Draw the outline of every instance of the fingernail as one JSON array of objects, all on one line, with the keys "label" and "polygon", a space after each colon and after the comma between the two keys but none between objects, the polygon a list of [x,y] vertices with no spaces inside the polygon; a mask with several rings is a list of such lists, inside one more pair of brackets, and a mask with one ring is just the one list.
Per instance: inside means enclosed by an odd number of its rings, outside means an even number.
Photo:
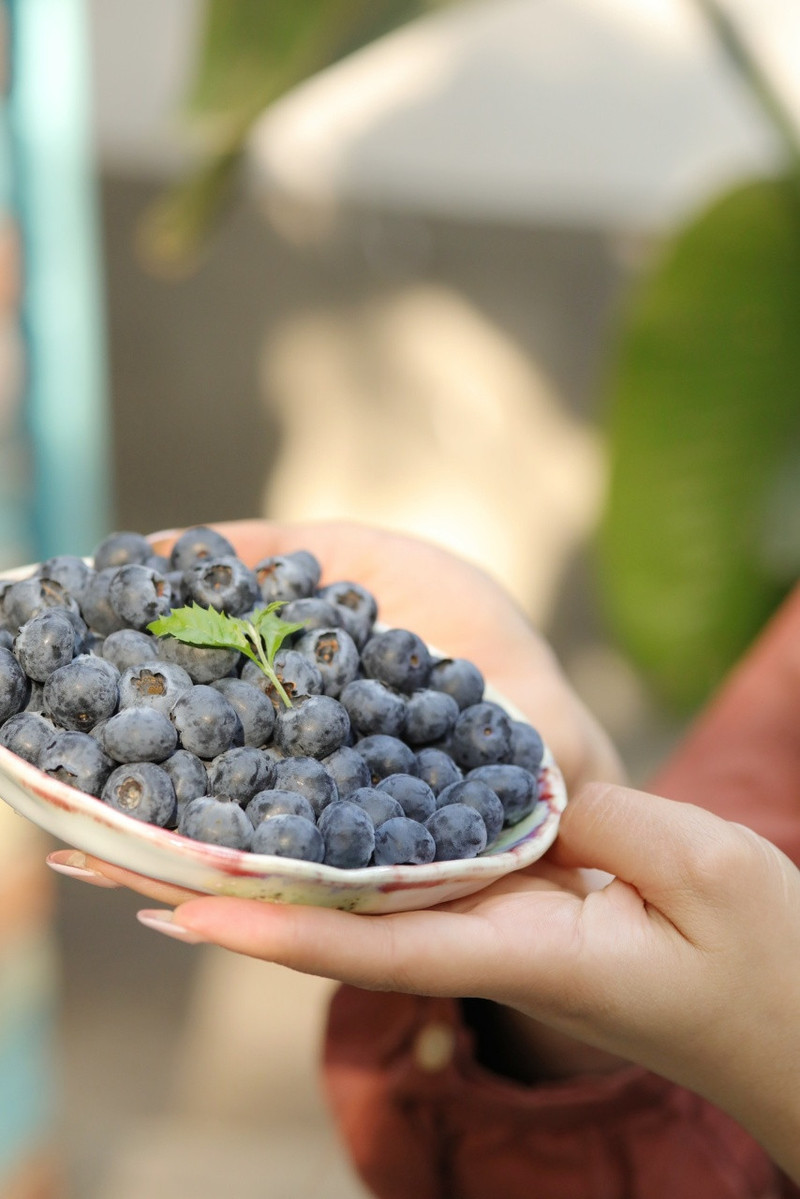
[{"label": "fingernail", "polygon": [[203,938],[191,930],[186,928],[176,921],[174,912],[170,910],[142,910],[137,913],[137,919],[145,926],[173,938],[189,944],[203,943]]},{"label": "fingernail", "polygon": [[83,881],[95,886],[111,889],[119,889],[119,884],[87,866],[85,855],[78,851],[62,850],[54,852],[47,856],[46,863],[51,869],[60,874]]}]

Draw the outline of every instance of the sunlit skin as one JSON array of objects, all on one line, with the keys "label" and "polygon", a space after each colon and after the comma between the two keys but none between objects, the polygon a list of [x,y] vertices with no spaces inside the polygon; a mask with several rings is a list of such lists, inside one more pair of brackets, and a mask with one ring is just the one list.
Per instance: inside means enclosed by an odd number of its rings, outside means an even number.
[{"label": "sunlit skin", "polygon": [[789,1173],[800,1178],[800,1025],[800,875],[788,858],[757,834],[696,807],[621,787],[620,763],[606,736],[569,688],[551,652],[503,590],[477,568],[419,541],[349,525],[279,526],[245,522],[221,527],[247,562],[295,548],[309,548],[323,563],[323,581],[355,578],[377,594],[384,623],[412,629],[447,655],[468,657],[540,729],[563,769],[571,796],[556,845],[543,862],[507,877],[478,893],[429,911],[377,916],[193,895],[90,859],[84,863],[104,881],[114,881],[177,910],[161,914],[163,931],[367,988],[494,1000],[518,1039],[521,1058],[554,1076],[617,1068],[620,1058],[642,1064],[708,1097],[741,1121]]}]

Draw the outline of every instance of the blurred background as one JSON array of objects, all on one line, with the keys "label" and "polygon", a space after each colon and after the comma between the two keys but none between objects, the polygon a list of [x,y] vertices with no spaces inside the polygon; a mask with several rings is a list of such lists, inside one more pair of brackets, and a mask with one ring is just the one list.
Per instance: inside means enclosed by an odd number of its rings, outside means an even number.
[{"label": "blurred background", "polygon": [[[800,7],[791,0],[301,0],[8,0],[2,5],[3,103],[0,136],[0,570],[60,552],[88,553],[114,527],[141,531],[260,514],[283,519],[346,516],[424,534],[481,563],[504,582],[553,642],[574,684],[619,743],[634,780],[643,780],[797,575],[800,552],[800,405],[797,398],[800,301]],[[0,810],[0,1196],[4,1199],[136,1199],[214,1194],[353,1197],[364,1194],[340,1153],[317,1090],[315,1070],[328,985],[210,951],[162,942],[135,924],[133,897],[43,879],[46,844],[6,808]]]}]

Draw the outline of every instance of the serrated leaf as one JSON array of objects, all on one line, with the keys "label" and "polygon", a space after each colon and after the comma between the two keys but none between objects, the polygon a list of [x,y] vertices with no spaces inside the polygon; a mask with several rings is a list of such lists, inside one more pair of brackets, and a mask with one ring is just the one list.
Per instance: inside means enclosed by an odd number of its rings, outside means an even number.
[{"label": "serrated leaf", "polygon": [[278,601],[255,613],[252,618],[252,622],[256,628],[264,644],[269,662],[273,663],[275,655],[287,637],[293,633],[305,628],[307,622],[291,622],[283,621],[277,614],[277,610],[283,606],[283,602]]},{"label": "serrated leaf", "polygon": [[618,635],[663,696],[685,710],[700,703],[752,639],[787,586],[767,568],[762,543],[765,519],[785,451],[800,435],[800,208],[795,182],[774,180],[749,184],[725,196],[680,233],[635,297],[614,372],[608,427],[612,482],[600,539],[601,582],[607,609]]},{"label": "serrated leaf", "polygon": [[158,636],[171,636],[186,643],[209,648],[235,649],[247,652],[248,644],[241,621],[213,608],[206,608],[193,603],[187,606],[172,610],[169,615],[148,624],[148,631]]}]

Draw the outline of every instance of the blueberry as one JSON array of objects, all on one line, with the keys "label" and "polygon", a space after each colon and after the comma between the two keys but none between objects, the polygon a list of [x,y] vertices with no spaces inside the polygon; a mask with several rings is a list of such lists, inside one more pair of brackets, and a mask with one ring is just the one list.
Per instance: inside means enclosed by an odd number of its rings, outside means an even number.
[{"label": "blueberry", "polygon": [[260,689],[249,682],[237,677],[226,677],[212,682],[211,686],[225,696],[237,712],[242,725],[245,746],[261,748],[267,744],[272,736],[275,723],[275,709],[269,697]]},{"label": "blueberry", "polygon": [[108,567],[95,573],[90,579],[82,595],[80,606],[82,615],[89,628],[105,636],[124,627],[123,622],[111,604],[109,593],[111,582],[117,573],[118,567]]},{"label": "blueberry", "polygon": [[236,672],[240,657],[239,651],[220,648],[199,646],[188,644],[168,636],[160,641],[161,660],[177,664],[187,672],[195,683],[209,684],[227,676],[233,676]]},{"label": "blueberry", "polygon": [[278,814],[260,822],[254,829],[251,846],[252,852],[266,854],[318,863],[323,861],[325,853],[325,843],[322,835],[312,820],[298,814]]},{"label": "blueberry", "polygon": [[104,785],[114,766],[113,762],[102,750],[95,739],[85,733],[73,731],[65,731],[56,734],[50,742],[41,749],[37,766],[46,774],[78,790],[96,796],[100,796]]},{"label": "blueberry", "polygon": [[349,746],[344,745],[321,760],[327,772],[334,780],[340,798],[347,798],[350,792],[362,786],[369,786],[371,782],[371,773],[365,760],[355,749]]},{"label": "blueberry", "polygon": [[260,750],[252,747],[238,746],[227,750],[215,757],[208,767],[208,784],[209,792],[218,798],[229,799],[245,807],[256,793],[263,790],[271,784],[272,767]]},{"label": "blueberry", "polygon": [[164,577],[145,565],[133,563],[119,567],[109,581],[108,597],[112,608],[124,626],[144,631],[151,622],[169,613],[172,602],[171,588]]},{"label": "blueberry", "polygon": [[37,713],[22,710],[9,718],[0,728],[0,744],[33,765],[37,765],[41,751],[59,734],[51,722]]},{"label": "blueberry", "polygon": [[292,756],[308,756],[320,759],[329,755],[346,742],[350,732],[350,724],[346,709],[333,697],[322,695],[312,695],[296,703],[292,707],[278,712],[274,737],[275,744],[286,753]]},{"label": "blueberry", "polygon": [[65,728],[86,733],[101,720],[108,718],[116,711],[119,697],[119,673],[111,664],[95,656],[83,655],[54,671],[44,682],[43,696],[45,709],[57,724]]},{"label": "blueberry", "polygon": [[390,629],[384,632],[373,635],[363,648],[361,656],[363,672],[366,676],[377,678],[387,685],[403,692],[410,693],[427,685],[432,663],[429,652],[424,642],[415,633],[402,629]]},{"label": "blueberry", "polygon": [[470,780],[477,779],[489,786],[499,797],[505,813],[505,825],[513,825],[533,810],[538,800],[538,780],[534,774],[520,766],[503,763],[487,765],[471,770],[467,776]]},{"label": "blueberry", "polygon": [[81,597],[95,571],[82,558],[72,555],[58,555],[43,561],[36,572],[39,577],[53,580],[58,583],[80,604]]},{"label": "blueberry", "polygon": [[313,596],[320,576],[319,564],[313,556],[304,551],[300,551],[283,555],[270,556],[261,560],[255,567],[255,573],[263,601],[267,604],[276,601],[286,601]]},{"label": "blueberry", "polygon": [[397,816],[390,819],[376,829],[373,861],[375,865],[389,865],[400,864],[423,865],[433,861],[436,853],[436,842],[424,824],[405,816]]},{"label": "blueberry", "polygon": [[400,803],[404,815],[418,822],[423,822],[436,810],[437,804],[433,791],[426,781],[418,776],[402,773],[388,775],[377,784],[377,790],[388,793]]},{"label": "blueberry", "polygon": [[371,635],[373,626],[377,616],[378,608],[375,598],[366,588],[355,582],[344,580],[335,582],[319,589],[318,596],[334,604],[340,614],[340,622],[353,638],[360,649],[365,645]]},{"label": "blueberry", "polygon": [[199,525],[189,528],[176,540],[170,555],[170,565],[173,570],[183,572],[196,563],[209,558],[235,556],[235,549],[228,539],[216,531],[206,526]]},{"label": "blueberry", "polygon": [[323,693],[338,698],[344,688],[354,680],[358,674],[360,665],[359,652],[351,636],[344,629],[334,627],[312,630],[301,636],[294,646],[295,650],[308,658],[318,669],[322,678]]},{"label": "blueberry", "polygon": [[166,828],[174,823],[176,800],[174,789],[169,775],[155,763],[148,761],[126,763],[111,771],[103,788],[101,797],[106,804],[116,810],[135,819]]},{"label": "blueberry", "polygon": [[482,817],[486,827],[487,843],[492,843],[502,829],[505,822],[505,813],[503,805],[497,793],[483,780],[471,776],[466,779],[449,785],[440,792],[437,798],[437,807],[443,807],[449,804],[461,803],[474,808]]},{"label": "blueberry", "polygon": [[194,685],[188,673],[174,663],[160,661],[131,667],[121,673],[119,685],[119,700],[120,708],[143,706],[154,708],[168,715],[177,699]]},{"label": "blueberry", "polygon": [[383,734],[372,734],[357,741],[355,747],[367,763],[370,771],[371,784],[375,784],[389,775],[399,773],[413,774],[417,772],[416,755],[411,748],[398,738]]},{"label": "blueberry", "polygon": [[122,673],[131,667],[159,661],[160,653],[159,640],[146,632],[127,628],[112,632],[104,638],[101,650],[102,657],[113,664]]},{"label": "blueberry", "polygon": [[448,753],[437,748],[429,747],[424,747],[416,753],[416,773],[428,784],[436,796],[446,786],[463,778],[463,772]]},{"label": "blueberry", "polygon": [[241,742],[243,737],[241,724],[235,710],[225,697],[211,687],[203,685],[195,685],[177,698],[170,711],[170,717],[178,732],[182,747],[202,758],[210,760]]},{"label": "blueberry", "polygon": [[339,698],[348,711],[353,729],[362,736],[380,733],[396,737],[403,737],[405,725],[406,701],[404,697],[378,680],[371,679],[355,679],[344,688]]},{"label": "blueberry", "polygon": [[0,628],[0,648],[12,650],[14,638],[10,630]]},{"label": "blueberry", "polygon": [[487,833],[485,824],[478,811],[472,807],[459,803],[453,803],[440,808],[425,822],[425,826],[432,836],[436,844],[435,861],[474,858],[487,846]]},{"label": "blueberry", "polygon": [[507,759],[510,751],[511,741],[510,719],[500,706],[494,703],[483,701],[462,710],[455,725],[452,736],[453,758],[466,771],[482,765],[500,762]]},{"label": "blueberry", "polygon": [[[305,656],[292,649],[281,649],[276,653],[273,663],[274,670],[286,692],[292,701],[301,700],[309,696],[322,694],[323,686],[322,676],[316,665]],[[261,689],[270,699],[277,711],[285,706],[282,699],[269,679],[255,663],[247,660],[242,667],[241,676],[244,680]]]},{"label": "blueberry", "polygon": [[43,683],[54,670],[72,661],[75,650],[75,629],[71,621],[56,609],[49,609],[39,613],[21,626],[14,642],[14,651],[18,660],[28,677]]},{"label": "blueberry", "polygon": [[[319,597],[311,596],[289,601],[284,604],[279,613],[282,620],[291,623],[302,623],[305,627],[305,631],[321,628],[342,627],[342,622],[339,613],[334,605]],[[303,629],[293,636],[295,640],[303,633]]]},{"label": "blueberry", "polygon": [[160,764],[172,781],[179,810],[192,799],[206,795],[208,790],[208,777],[205,764],[198,756],[185,749],[178,749]]},{"label": "blueberry", "polygon": [[309,801],[316,816],[329,804],[338,799],[339,795],[336,783],[322,762],[310,756],[288,757],[273,765],[271,787],[301,794]]},{"label": "blueberry", "polygon": [[421,689],[413,693],[407,700],[404,739],[413,746],[440,741],[451,733],[459,716],[459,708],[455,699],[446,693],[430,689]]},{"label": "blueberry", "polygon": [[356,790],[347,797],[348,801],[356,804],[367,812],[375,828],[393,818],[405,815],[399,802],[386,792],[373,787],[364,787]]},{"label": "blueberry", "polygon": [[127,531],[120,531],[111,534],[102,540],[95,549],[93,557],[95,571],[100,571],[129,564],[143,564],[152,556],[153,548],[149,541],[139,533]]},{"label": "blueberry", "polygon": [[25,623],[40,612],[51,609],[65,609],[77,617],[81,613],[77,603],[60,583],[54,580],[33,576],[13,583],[6,592],[4,602],[4,613],[6,626],[14,633]]},{"label": "blueberry", "polygon": [[438,660],[432,667],[428,684],[430,688],[446,693],[456,700],[460,710],[478,703],[483,699],[485,684],[483,676],[476,666],[468,660],[459,658],[454,659],[449,658]]},{"label": "blueberry", "polygon": [[313,823],[316,818],[315,811],[308,799],[300,793],[279,788],[268,788],[254,795],[245,808],[246,813],[255,828],[264,821],[279,815],[293,814],[302,816]]},{"label": "blueberry", "polygon": [[100,742],[105,752],[117,762],[124,763],[148,761],[158,763],[162,762],[177,748],[177,732],[169,717],[155,708],[137,706],[123,709],[108,719],[103,726]]},{"label": "blueberry", "polygon": [[544,745],[540,734],[534,727],[523,721],[511,720],[511,749],[509,759],[512,764],[525,768],[535,774],[540,770],[544,754]]},{"label": "blueberry", "polygon": [[253,825],[243,809],[238,804],[206,796],[191,800],[181,809],[177,832],[192,839],[240,850],[249,850],[253,835]]},{"label": "blueberry", "polygon": [[372,820],[362,808],[348,800],[339,800],[324,809],[319,818],[317,826],[323,837],[325,844],[324,863],[346,869],[357,869],[368,865],[373,853],[375,841],[375,832]]},{"label": "blueberry", "polygon": [[211,557],[195,563],[184,572],[182,592],[186,603],[196,603],[203,607],[223,611],[232,616],[239,616],[250,611],[259,599],[259,589],[255,574],[235,556]]}]

